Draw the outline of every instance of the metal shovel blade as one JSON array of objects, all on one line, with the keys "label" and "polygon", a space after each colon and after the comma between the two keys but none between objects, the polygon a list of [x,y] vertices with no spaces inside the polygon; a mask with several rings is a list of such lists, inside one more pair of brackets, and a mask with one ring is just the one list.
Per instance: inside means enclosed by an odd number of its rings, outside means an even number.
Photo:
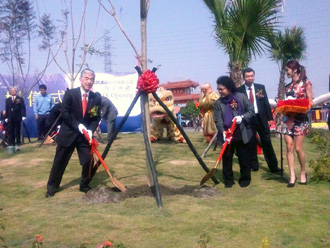
[{"label": "metal shovel blade", "polygon": [[213,176],[216,174],[217,170],[217,168],[212,168],[203,178],[200,183],[200,185],[202,185],[206,182]]}]

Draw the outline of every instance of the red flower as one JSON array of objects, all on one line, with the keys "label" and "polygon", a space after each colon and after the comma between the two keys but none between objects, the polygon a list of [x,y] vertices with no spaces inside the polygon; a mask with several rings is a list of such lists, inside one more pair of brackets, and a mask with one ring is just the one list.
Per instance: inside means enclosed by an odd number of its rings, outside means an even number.
[{"label": "red flower", "polygon": [[159,82],[159,80],[155,74],[149,70],[148,70],[141,74],[141,75],[138,80],[137,84],[137,88],[139,91],[143,91],[149,93],[155,92],[157,90]]},{"label": "red flower", "polygon": [[200,104],[198,101],[195,101],[194,103],[197,110]]},{"label": "red flower", "polygon": [[98,244],[98,248],[112,248],[113,246],[113,244],[109,241],[105,242],[100,244]]},{"label": "red flower", "polygon": [[37,234],[35,237],[38,243],[42,243],[42,238],[43,240],[42,236]]}]

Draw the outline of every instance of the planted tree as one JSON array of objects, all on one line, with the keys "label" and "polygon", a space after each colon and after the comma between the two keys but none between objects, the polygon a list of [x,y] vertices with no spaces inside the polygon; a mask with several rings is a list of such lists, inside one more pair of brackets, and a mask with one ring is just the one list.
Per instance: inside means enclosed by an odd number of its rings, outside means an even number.
[{"label": "planted tree", "polygon": [[234,0],[230,1],[224,0],[204,0],[204,1],[214,17],[215,36],[216,40],[229,56],[229,64],[230,76],[238,88],[242,83],[242,69],[248,65],[252,57],[261,56],[264,52],[264,48],[269,46],[268,39],[270,35],[273,31],[277,22],[277,15],[282,0]]}]

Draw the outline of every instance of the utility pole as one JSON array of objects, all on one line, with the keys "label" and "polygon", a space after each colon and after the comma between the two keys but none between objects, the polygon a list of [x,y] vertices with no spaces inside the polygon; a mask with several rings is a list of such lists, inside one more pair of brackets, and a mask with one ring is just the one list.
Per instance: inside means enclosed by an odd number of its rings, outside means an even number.
[{"label": "utility pole", "polygon": [[104,72],[107,73],[112,73],[112,61],[111,56],[112,58],[111,49],[111,38],[108,32],[107,32],[104,37]]}]

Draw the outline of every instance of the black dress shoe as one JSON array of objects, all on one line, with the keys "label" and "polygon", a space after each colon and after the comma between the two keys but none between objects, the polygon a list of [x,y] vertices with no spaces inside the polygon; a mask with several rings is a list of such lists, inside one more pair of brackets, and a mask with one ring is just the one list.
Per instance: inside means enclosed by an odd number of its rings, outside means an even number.
[{"label": "black dress shoe", "polygon": [[225,184],[225,188],[232,188],[233,184]]},{"label": "black dress shoe", "polygon": [[51,193],[47,192],[45,196],[47,198],[53,197],[55,194],[56,193]]},{"label": "black dress shoe", "polygon": [[251,170],[255,172],[260,170],[258,169],[260,168],[252,168]]},{"label": "black dress shoe", "polygon": [[85,187],[80,187],[80,191],[86,193],[91,190],[91,187],[87,186],[83,186]]},{"label": "black dress shoe", "polygon": [[295,179],[294,183],[288,183],[287,186],[288,188],[293,187],[294,187],[297,180],[296,176]]}]

